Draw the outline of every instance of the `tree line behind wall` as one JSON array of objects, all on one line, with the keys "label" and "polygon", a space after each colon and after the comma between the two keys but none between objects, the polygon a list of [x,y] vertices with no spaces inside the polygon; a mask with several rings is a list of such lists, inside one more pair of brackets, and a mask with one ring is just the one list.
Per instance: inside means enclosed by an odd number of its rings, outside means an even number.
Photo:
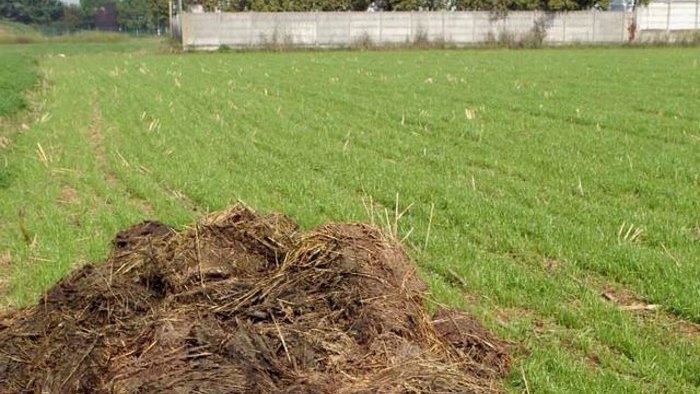
[{"label": "tree line behind wall", "polygon": [[210,11],[218,10],[233,12],[247,11],[276,12],[336,11],[365,11],[369,10],[380,11],[435,11],[439,10],[462,11],[488,11],[543,10],[547,11],[580,10],[590,9],[595,6],[606,9],[610,0],[191,0],[188,4],[201,4],[205,10]]},{"label": "tree line behind wall", "polygon": [[8,19],[22,23],[40,25],[50,31],[73,31],[87,29],[117,30],[128,31],[155,31],[168,25],[168,14],[169,0],[80,0],[80,4],[65,4],[58,0],[0,0],[0,18]]}]

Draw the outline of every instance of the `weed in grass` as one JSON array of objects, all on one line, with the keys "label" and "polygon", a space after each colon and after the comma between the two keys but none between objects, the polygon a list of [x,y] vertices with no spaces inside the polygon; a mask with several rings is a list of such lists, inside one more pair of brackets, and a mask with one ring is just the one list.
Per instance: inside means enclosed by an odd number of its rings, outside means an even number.
[{"label": "weed in grass", "polygon": [[486,47],[499,48],[509,48],[513,49],[522,48],[528,49],[543,48],[547,34],[548,20],[544,16],[535,21],[532,28],[528,32],[519,35],[505,29],[501,30],[497,33],[489,32],[486,37],[483,45]]},{"label": "weed in grass", "polygon": [[548,23],[546,17],[540,17],[535,21],[531,30],[520,38],[519,43],[521,47],[530,49],[543,47],[545,39],[547,35],[547,31]]},{"label": "weed in grass", "polygon": [[363,32],[352,40],[351,48],[363,50],[368,50],[372,49],[376,47],[376,45],[369,34],[368,32]]},{"label": "weed in grass", "polygon": [[625,242],[629,242],[634,243],[639,242],[643,233],[643,229],[631,223],[628,226],[626,222],[623,222],[618,231],[618,240],[620,243]]},{"label": "weed in grass", "polygon": [[431,42],[430,42],[427,30],[419,26],[417,29],[413,39],[413,46],[419,48],[426,48],[430,46]]},{"label": "weed in grass", "polygon": [[281,31],[276,27],[275,27],[269,37],[261,33],[260,38],[260,48],[264,50],[275,51],[291,51],[294,47],[294,40],[292,35]]}]

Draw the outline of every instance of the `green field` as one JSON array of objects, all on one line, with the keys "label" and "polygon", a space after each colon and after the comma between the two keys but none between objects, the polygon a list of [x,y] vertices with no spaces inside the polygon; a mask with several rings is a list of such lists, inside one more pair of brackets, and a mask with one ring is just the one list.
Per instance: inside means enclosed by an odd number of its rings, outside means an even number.
[{"label": "green field", "polygon": [[[28,25],[0,18],[0,45],[7,44],[50,44],[75,43],[89,44],[88,47],[97,43],[122,43],[130,41],[138,41],[126,34],[111,32],[89,31],[81,31],[68,34],[53,36],[44,35],[40,30],[40,26],[36,26]],[[29,49],[23,46],[22,51],[36,51],[36,49]],[[83,52],[82,47],[73,49]],[[3,53],[8,48],[4,48]]]},{"label": "green field", "polygon": [[23,96],[25,91],[29,89],[36,83],[38,76],[36,70],[36,60],[30,56],[16,53],[7,53],[3,55],[0,65],[0,117],[8,117],[16,113],[25,108],[26,103]]},{"label": "green field", "polygon": [[[0,153],[0,270],[5,270],[5,303],[24,306],[81,262],[103,260],[115,231],[149,217],[182,226],[207,211],[219,209],[238,199],[263,211],[283,211],[308,228],[324,222],[370,220],[364,206],[371,199],[378,213],[411,207],[397,227],[438,300],[470,309],[498,334],[523,345],[504,387],[513,392],[699,392],[700,382],[700,48],[503,50],[172,54],[143,49],[136,53],[112,52],[108,45],[85,53],[67,45],[60,56],[29,49],[45,81],[29,129],[19,134],[7,127],[1,133],[12,141]],[[21,53],[23,46],[0,46],[0,58]]]}]

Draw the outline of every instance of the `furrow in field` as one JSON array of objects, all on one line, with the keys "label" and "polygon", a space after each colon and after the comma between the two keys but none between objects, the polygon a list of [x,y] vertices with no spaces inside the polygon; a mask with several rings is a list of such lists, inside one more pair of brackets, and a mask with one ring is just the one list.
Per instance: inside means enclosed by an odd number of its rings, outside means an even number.
[{"label": "furrow in field", "polygon": [[132,193],[121,183],[119,179],[111,169],[106,154],[103,138],[102,119],[99,100],[95,97],[92,104],[92,116],[90,124],[90,140],[93,146],[98,167],[106,183],[112,188],[128,194],[129,201],[135,205],[143,214],[152,217],[154,213],[153,206],[148,201],[143,199]]}]

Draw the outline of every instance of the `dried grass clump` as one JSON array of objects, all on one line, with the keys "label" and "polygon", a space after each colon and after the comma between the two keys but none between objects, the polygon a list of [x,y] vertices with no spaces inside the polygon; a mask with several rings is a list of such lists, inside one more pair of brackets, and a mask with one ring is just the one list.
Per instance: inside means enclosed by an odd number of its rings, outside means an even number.
[{"label": "dried grass clump", "polygon": [[241,205],[208,216],[180,232],[156,222],[146,222],[119,233],[106,263],[84,266],[52,287],[37,305],[0,317],[0,392],[105,393],[165,392],[234,393],[360,393],[499,392],[497,379],[507,372],[509,359],[503,342],[492,336],[473,318],[457,310],[440,308],[431,319],[424,307],[426,289],[402,248],[373,227],[362,224],[328,224],[302,234],[294,222],[282,215],[262,216]]}]

